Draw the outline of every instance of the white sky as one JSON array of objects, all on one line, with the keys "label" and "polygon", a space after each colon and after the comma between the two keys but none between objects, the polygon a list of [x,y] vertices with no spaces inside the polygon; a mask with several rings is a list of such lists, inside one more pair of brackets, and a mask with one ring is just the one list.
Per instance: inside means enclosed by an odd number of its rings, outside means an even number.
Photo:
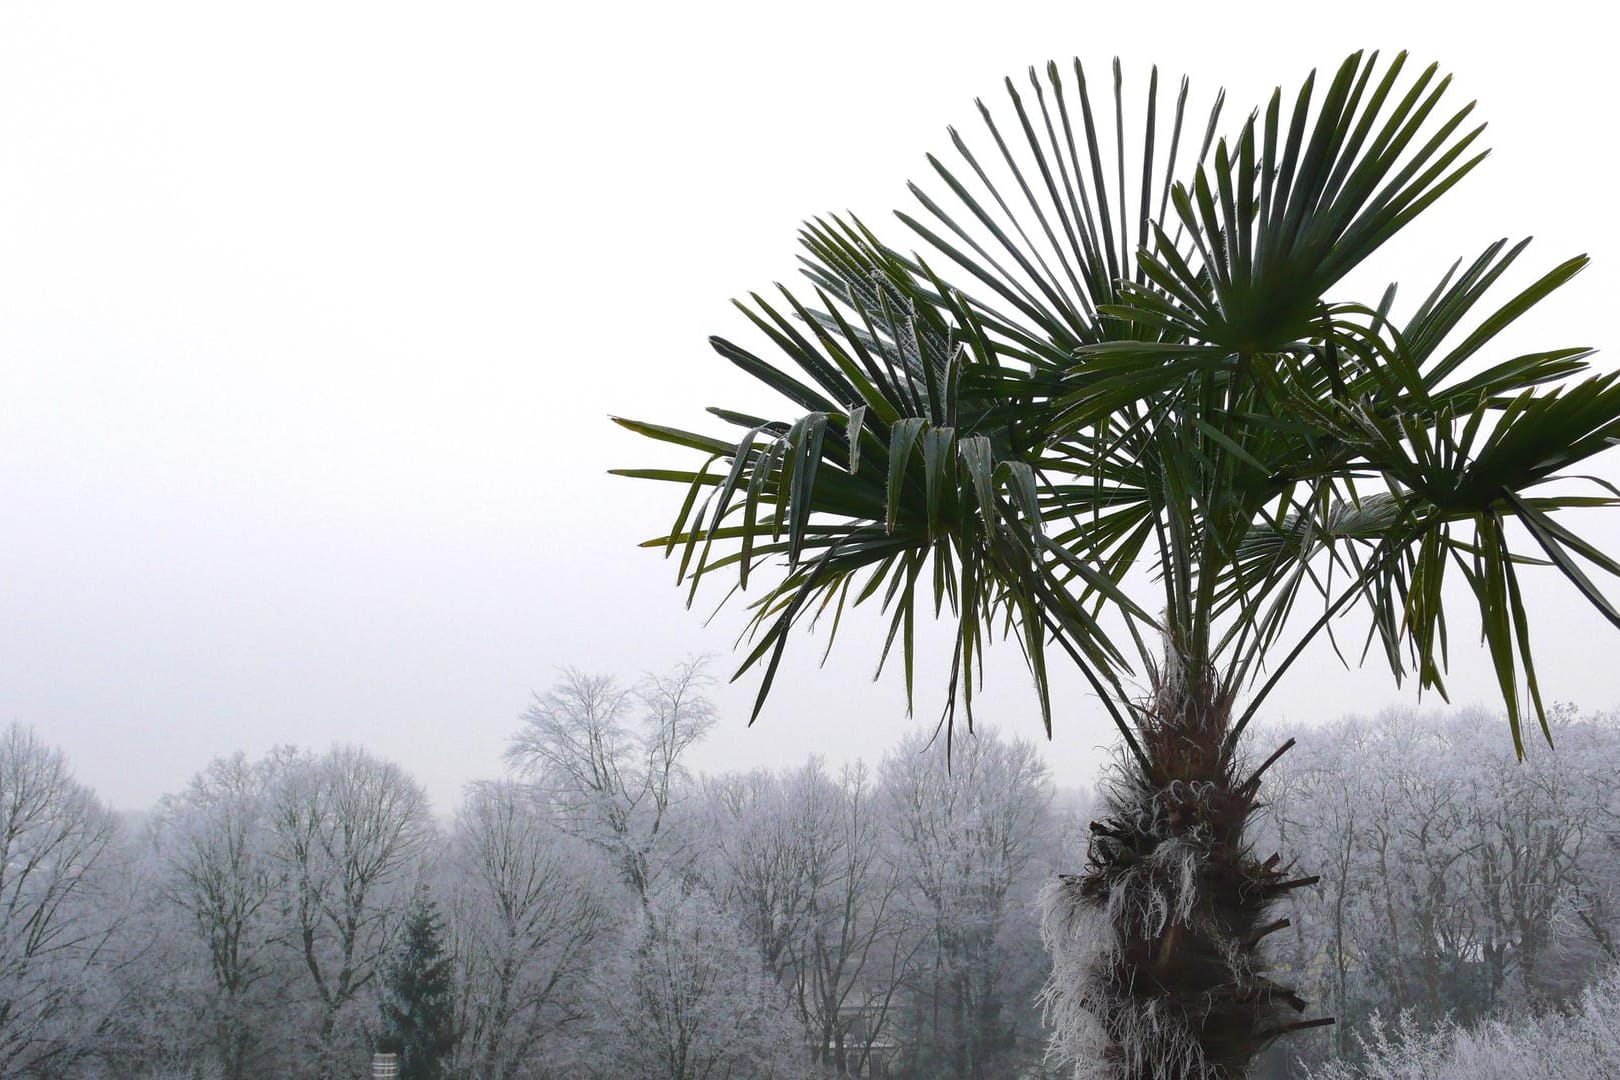
[{"label": "white sky", "polygon": [[[1455,100],[1478,97],[1494,156],[1377,265],[1414,290],[1497,237],[1536,234],[1525,273],[1586,250],[1597,264],[1534,317],[1530,348],[1585,343],[1613,350],[1620,239],[1615,202],[1613,35],[1586,4],[1538,2],[1509,20],[1452,5],[1388,4],[764,3],[601,5],[7,0],[0,20],[0,722],[24,721],[67,750],[79,775],[118,807],[141,808],[222,752],[356,740],[410,768],[446,810],[464,781],[491,773],[527,699],[563,663],[632,675],[696,652],[729,653],[734,613],[706,631],[672,586],[672,568],[632,544],[664,528],[679,492],[604,476],[606,468],[659,461],[657,450],[609,426],[608,413],[699,425],[704,404],[751,405],[762,397],[704,344],[709,332],[746,336],[727,298],[792,275],[796,224],[811,214],[851,207],[897,242],[905,233],[885,220],[950,124],[976,129],[972,99],[1047,57],[1191,74],[1196,90],[1227,84],[1232,117],[1358,47],[1405,48],[1456,73]],[[743,731],[753,680],[720,691],[724,727],[701,753],[704,768],[788,763],[810,752],[874,757],[905,728],[897,679],[870,684],[877,620],[855,619],[848,638],[817,673],[818,644],[802,640],[760,725]],[[1620,704],[1616,635],[1548,571],[1534,595],[1542,679],[1552,695],[1596,708]],[[1323,654],[1284,686],[1272,713],[1326,718],[1398,699],[1384,672],[1343,673]],[[1070,681],[1050,755],[1061,782],[1085,781],[1109,729]],[[1020,661],[1008,646],[993,666],[981,713],[1024,735],[1039,734]],[[1464,607],[1452,641],[1458,698],[1492,699]],[[938,666],[923,669],[920,717],[938,707]]]}]

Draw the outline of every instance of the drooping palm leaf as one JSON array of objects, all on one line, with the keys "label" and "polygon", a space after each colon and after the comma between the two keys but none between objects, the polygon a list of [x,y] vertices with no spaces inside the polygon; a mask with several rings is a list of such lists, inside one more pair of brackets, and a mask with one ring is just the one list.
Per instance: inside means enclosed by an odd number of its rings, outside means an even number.
[{"label": "drooping palm leaf", "polygon": [[[754,643],[742,667],[763,664],[762,706],[793,626],[874,599],[890,618],[884,660],[898,641],[911,695],[915,621],[929,606],[957,622],[947,711],[971,699],[974,669],[997,628],[1020,641],[1050,724],[1046,648],[1055,644],[1079,666],[1134,747],[1122,677],[1154,661],[1155,635],[1179,658],[1224,668],[1224,695],[1252,689],[1231,741],[1308,640],[1360,609],[1393,672],[1443,692],[1447,632],[1440,590],[1452,565],[1475,593],[1517,740],[1521,685],[1540,714],[1517,571],[1530,553],[1510,551],[1506,521],[1521,520],[1549,561],[1612,619],[1614,611],[1582,565],[1613,573],[1617,567],[1551,515],[1561,509],[1607,503],[1612,496],[1526,495],[1620,437],[1620,392],[1608,376],[1563,386],[1584,369],[1587,350],[1568,346],[1502,359],[1487,355],[1500,333],[1578,272],[1585,260],[1569,260],[1492,310],[1485,299],[1525,249],[1499,242],[1444,276],[1409,317],[1396,316],[1394,287],[1372,304],[1333,299],[1329,292],[1480,162],[1470,106],[1445,107],[1448,78],[1356,53],[1338,68],[1318,100],[1313,75],[1285,109],[1280,91],[1229,139],[1218,139],[1220,98],[1201,124],[1191,121],[1187,83],[1163,110],[1156,71],[1149,77],[1141,130],[1127,133],[1123,72],[1114,65],[1111,132],[1082,67],[1030,70],[1027,90],[1007,81],[1009,116],[979,105],[989,146],[949,133],[960,164],[929,157],[933,190],[911,186],[923,213],[898,215],[928,250],[920,255],[886,245],[858,219],[833,216],[808,222],[801,237],[811,293],[738,304],[773,350],[768,356],[719,338],[714,348],[799,411],[772,421],[714,410],[745,433],[734,440],[623,422],[709,456],[702,469],[629,471],[688,486],[664,547],[690,588],[719,571],[746,589],[764,566],[779,567],[751,608]],[[1132,599],[1135,568],[1148,560],[1163,606]],[[1255,690],[1264,655],[1293,634],[1296,643]],[[1295,634],[1310,598],[1321,614]]]},{"label": "drooping palm leaf", "polygon": [[[1043,687],[1049,623],[1082,669],[1115,698],[1123,659],[1091,610],[1056,588],[1042,565],[1068,553],[1050,550],[1041,532],[1042,500],[1084,500],[1072,487],[1044,485],[1012,446],[1029,433],[1008,428],[1000,398],[983,392],[1027,379],[1002,367],[999,350],[958,298],[936,290],[845,225],[845,276],[837,292],[820,291],[821,311],[812,311],[784,292],[792,320],[758,297],[748,314],[810,381],[779,371],[735,344],[717,339],[717,350],[812,412],[791,424],[754,424],[736,444],[623,420],[632,429],[696,448],[716,449],[731,462],[725,472],[630,472],[689,484],[689,497],[670,535],[653,542],[682,553],[681,576],[695,586],[708,573],[735,565],[742,585],[760,556],[783,556],[787,571],[752,608],[756,643],[742,666],[767,665],[758,702],[762,705],[792,627],[835,601],[840,614],[856,574],[872,571],[852,597],[855,605],[877,596],[891,617],[889,643],[901,642],[909,696],[917,608],[931,600],[936,614],[947,604],[959,622],[951,703],[958,687],[971,710],[972,675],[999,617],[1013,627]],[[1139,617],[1145,617],[1106,574],[1081,566],[1089,585]],[[716,541],[738,541],[736,551],[715,552]],[[690,493],[712,487],[707,499]]]}]

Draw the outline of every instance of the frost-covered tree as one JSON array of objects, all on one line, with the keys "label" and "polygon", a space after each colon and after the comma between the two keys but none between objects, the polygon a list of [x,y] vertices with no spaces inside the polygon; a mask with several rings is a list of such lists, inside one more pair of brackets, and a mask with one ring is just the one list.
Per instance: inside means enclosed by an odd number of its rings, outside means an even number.
[{"label": "frost-covered tree", "polygon": [[454,1073],[489,1080],[525,1080],[553,1075],[547,1065],[565,1055],[561,1045],[572,1028],[582,1026],[586,977],[600,957],[600,942],[611,926],[604,885],[584,844],[560,832],[549,808],[529,785],[504,780],[472,786],[458,814],[442,874],[450,900],[450,943],[458,965],[458,1042]]},{"label": "frost-covered tree", "polygon": [[224,1080],[245,1080],[268,1070],[264,1047],[266,1012],[286,986],[284,957],[276,947],[280,869],[271,849],[269,788],[273,776],[267,763],[251,763],[240,754],[212,762],[181,794],[164,799],[157,812],[158,895],[163,902],[182,914],[205,973],[200,1021]]},{"label": "frost-covered tree", "polygon": [[[1276,938],[1275,960],[1302,973],[1302,987],[1330,1006],[1341,1023],[1330,1050],[1334,1057],[1354,1056],[1372,1013],[1402,1014],[1412,1030],[1571,1003],[1614,957],[1613,859],[1609,844],[1620,821],[1612,779],[1620,769],[1620,728],[1600,718],[1582,720],[1561,706],[1549,718],[1557,749],[1536,747],[1520,762],[1508,747],[1479,747],[1477,729],[1489,720],[1474,709],[1442,714],[1393,709],[1372,720],[1356,719],[1292,732],[1299,745],[1276,766],[1270,808],[1261,837],[1317,853],[1321,882],[1299,894],[1302,917]],[[1307,1042],[1289,1049],[1317,1057]]]},{"label": "frost-covered tree", "polygon": [[798,1080],[807,1076],[804,1033],[779,987],[761,962],[757,951],[705,890],[671,882],[659,885],[633,913],[613,958],[604,966],[597,981],[591,1034],[582,1053],[582,1067],[599,1080],[620,1080],[630,1076],[652,1080]]},{"label": "frost-covered tree", "polygon": [[376,977],[434,836],[422,788],[398,767],[353,747],[339,747],[320,757],[288,752],[277,755],[270,799],[271,848],[283,886],[278,941],[294,955],[302,968],[302,997],[311,1015],[302,1035],[312,1077],[325,1080],[354,1071],[364,1052],[357,1006]]},{"label": "frost-covered tree", "polygon": [[813,1040],[812,1059],[839,1073],[863,1074],[876,1048],[892,1035],[894,1007],[904,972],[918,948],[904,912],[902,872],[887,857],[880,788],[863,763],[844,767],[835,784],[828,784],[816,761],[783,779],[784,794],[789,808],[832,799],[827,841],[807,864],[811,901],[807,932],[790,945],[791,986]]},{"label": "frost-covered tree", "polygon": [[[1520,763],[1501,750],[1475,755],[1469,774],[1476,793],[1472,816],[1477,846],[1469,859],[1470,892],[1480,897],[1483,949],[1487,962],[1482,994],[1487,1010],[1509,1003],[1544,1010],[1570,1002],[1592,978],[1595,969],[1615,963],[1616,913],[1613,904],[1615,839],[1620,836],[1620,797],[1613,780],[1620,772],[1620,728],[1605,718],[1580,719],[1572,706],[1562,706],[1551,719],[1555,749],[1538,748]],[[1454,753],[1463,754],[1467,733],[1449,727]]]},{"label": "frost-covered tree", "polygon": [[857,763],[832,776],[818,758],[781,775],[762,772],[706,780],[712,853],[711,884],[759,947],[767,965],[786,988],[811,1036],[811,1058],[839,1073],[864,1074],[875,1045],[890,1033],[894,1000],[907,962],[915,947],[902,915],[899,871],[886,857],[881,800],[868,770]]},{"label": "frost-covered tree", "polygon": [[1464,1026],[1448,1022],[1433,1030],[1415,1023],[1407,1013],[1390,1022],[1376,1021],[1359,1044],[1358,1060],[1335,1062],[1305,1073],[1306,1080],[1519,1080],[1533,1076],[1537,1080],[1601,1080],[1620,1075],[1620,973],[1613,973],[1583,994],[1571,1009]]},{"label": "frost-covered tree", "polygon": [[[1005,739],[983,726],[955,743],[948,771],[942,748],[921,731],[901,740],[883,759],[880,775],[891,857],[901,876],[913,920],[927,943],[910,968],[916,1070],[919,1075],[979,1080],[1008,1074],[1016,1061],[1040,1059],[1043,1040],[1033,999],[1040,977],[1030,978],[1030,961],[1037,955],[1034,924],[1028,917],[1038,873],[1047,870],[1036,858],[1048,846],[1052,825],[1048,773],[1032,743]],[[1022,956],[1027,964],[1021,971],[1013,963]]]},{"label": "frost-covered tree", "polygon": [[95,1036],[109,1019],[108,1002],[96,998],[110,940],[119,927],[126,894],[115,879],[118,821],[90,790],[75,780],[61,753],[39,741],[31,731],[14,723],[0,733],[0,1076],[63,1075],[95,1047]]},{"label": "frost-covered tree", "polygon": [[505,756],[526,775],[536,779],[552,801],[562,827],[606,854],[624,880],[639,896],[647,896],[665,863],[678,865],[686,856],[680,839],[670,830],[671,814],[686,776],[682,757],[715,723],[714,707],[702,694],[706,680],[700,661],[682,664],[666,676],[646,676],[636,687],[621,687],[613,678],[565,668],[558,683],[543,696],[537,694]]},{"label": "frost-covered tree", "polygon": [[[705,813],[703,825],[708,835],[708,857],[705,876],[714,892],[757,945],[768,968],[780,974],[788,964],[793,942],[807,933],[813,905],[812,868],[830,848],[835,803],[824,785],[813,781],[800,789],[807,799],[789,801],[782,775],[763,770],[704,779]],[[820,769],[816,769],[815,781],[826,779]]]}]

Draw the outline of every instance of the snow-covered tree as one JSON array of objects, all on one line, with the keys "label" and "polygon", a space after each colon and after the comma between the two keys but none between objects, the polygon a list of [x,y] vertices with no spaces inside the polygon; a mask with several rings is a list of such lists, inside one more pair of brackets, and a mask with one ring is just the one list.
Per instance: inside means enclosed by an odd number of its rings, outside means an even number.
[{"label": "snow-covered tree", "polygon": [[1357,1061],[1337,1061],[1306,1073],[1307,1080],[1523,1080],[1601,1080],[1620,1075],[1620,972],[1613,973],[1584,993],[1572,1009],[1462,1027],[1449,1022],[1432,1029],[1416,1023],[1410,1013],[1387,1022],[1377,1018],[1360,1041]]}]

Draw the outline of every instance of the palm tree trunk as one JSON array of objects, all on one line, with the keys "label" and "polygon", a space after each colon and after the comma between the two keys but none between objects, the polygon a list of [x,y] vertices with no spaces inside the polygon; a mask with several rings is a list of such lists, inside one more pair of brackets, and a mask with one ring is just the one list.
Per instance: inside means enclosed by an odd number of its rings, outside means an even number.
[{"label": "palm tree trunk", "polygon": [[1218,693],[1219,682],[1207,667],[1179,679],[1160,673],[1151,699],[1138,718],[1146,765],[1127,757],[1113,765],[1100,820],[1092,823],[1089,862],[1083,874],[1061,877],[1045,894],[1044,934],[1055,964],[1044,996],[1060,1055],[1077,1066],[1075,1076],[1131,1080],[1241,1080],[1258,1053],[1280,1033],[1332,1021],[1299,1019],[1306,1003],[1285,985],[1266,977],[1260,942],[1289,922],[1270,918],[1277,898],[1315,878],[1289,878],[1277,854],[1261,861],[1249,848],[1244,831],[1256,806],[1261,774],[1290,744],[1243,775],[1223,747],[1231,725],[1231,701]]}]

